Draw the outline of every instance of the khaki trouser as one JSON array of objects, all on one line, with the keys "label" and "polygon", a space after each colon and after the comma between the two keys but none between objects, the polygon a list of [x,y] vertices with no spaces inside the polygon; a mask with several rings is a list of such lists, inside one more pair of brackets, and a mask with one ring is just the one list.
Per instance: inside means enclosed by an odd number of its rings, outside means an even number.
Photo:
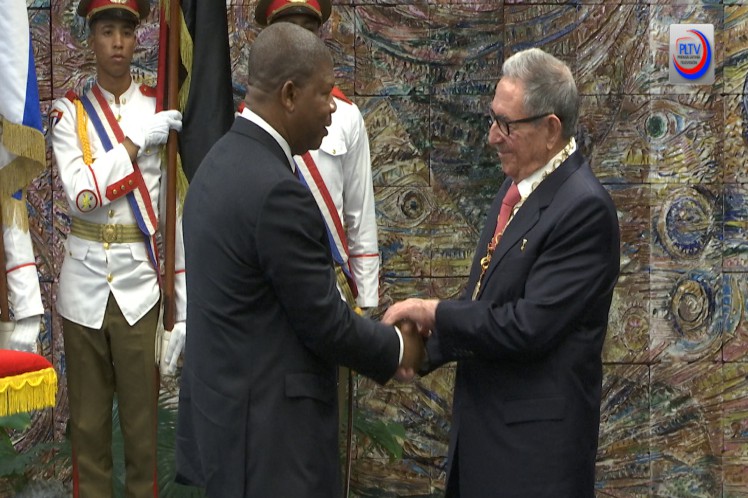
[{"label": "khaki trouser", "polygon": [[107,498],[113,496],[112,481],[112,413],[113,395],[117,393],[121,429],[124,441],[125,478],[125,497],[130,498],[157,497],[156,453],[157,411],[159,379],[154,360],[155,350],[155,337],[159,308],[158,304],[132,327],[127,323],[114,298],[110,293],[102,329],[91,329],[63,319],[63,330],[66,372],[70,410],[70,424],[73,454],[74,498]]}]

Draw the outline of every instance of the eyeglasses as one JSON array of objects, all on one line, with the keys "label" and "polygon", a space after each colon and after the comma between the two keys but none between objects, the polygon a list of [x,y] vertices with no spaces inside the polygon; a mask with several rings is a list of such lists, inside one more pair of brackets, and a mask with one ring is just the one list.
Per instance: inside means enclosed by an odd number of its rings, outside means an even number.
[{"label": "eyeglasses", "polygon": [[507,121],[500,117],[496,115],[490,107],[489,112],[490,117],[489,126],[492,126],[493,123],[496,123],[500,131],[506,136],[510,135],[510,131],[509,124],[529,123],[554,114],[555,113],[546,113],[530,117],[515,120]]}]

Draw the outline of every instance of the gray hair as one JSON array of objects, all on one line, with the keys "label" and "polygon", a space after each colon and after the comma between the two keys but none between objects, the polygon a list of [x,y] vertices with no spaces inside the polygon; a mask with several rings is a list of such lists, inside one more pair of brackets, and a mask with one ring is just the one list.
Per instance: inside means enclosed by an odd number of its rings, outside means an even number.
[{"label": "gray hair", "polygon": [[524,109],[530,116],[545,113],[553,113],[559,118],[562,124],[562,134],[565,139],[571,138],[575,134],[579,110],[579,99],[576,85],[570,69],[565,63],[554,56],[538,48],[531,48],[519,52],[506,59],[502,67],[502,76],[517,80],[523,83],[525,91],[524,102]]},{"label": "gray hair", "polygon": [[270,25],[262,30],[255,40],[251,48],[248,61],[249,84],[266,92],[271,92],[278,89],[287,81],[293,81],[296,86],[303,86],[317,73],[322,65],[328,62],[332,65],[332,56],[322,40],[317,35],[295,24],[286,22],[278,22]]}]

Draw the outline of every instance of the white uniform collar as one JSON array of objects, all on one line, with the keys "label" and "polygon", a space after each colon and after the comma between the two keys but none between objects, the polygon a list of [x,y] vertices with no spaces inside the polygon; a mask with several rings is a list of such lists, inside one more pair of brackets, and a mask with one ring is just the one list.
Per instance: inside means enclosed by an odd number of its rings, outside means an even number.
[{"label": "white uniform collar", "polygon": [[[140,87],[131,77],[131,83],[128,89],[121,95],[119,97],[120,104],[125,104],[130,101],[133,94]],[[111,105],[115,103],[115,95],[103,88],[97,81],[96,84],[99,88],[106,99],[107,102]]]}]

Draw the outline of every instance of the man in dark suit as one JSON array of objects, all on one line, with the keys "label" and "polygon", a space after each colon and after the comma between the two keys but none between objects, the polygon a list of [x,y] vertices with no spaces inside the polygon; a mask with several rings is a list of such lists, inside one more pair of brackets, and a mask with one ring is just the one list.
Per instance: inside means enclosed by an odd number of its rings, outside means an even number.
[{"label": "man in dark suit", "polygon": [[340,363],[383,384],[396,373],[399,380],[409,380],[423,352],[423,341],[412,326],[401,330],[357,316],[339,297],[325,226],[312,194],[296,177],[292,156],[319,147],[336,106],[331,95],[334,82],[332,59],[323,42],[311,32],[287,22],[265,28],[254,42],[249,59],[247,105],[229,132],[212,147],[192,181],[183,212],[188,293],[187,320],[188,334],[180,393],[176,456],[178,481],[205,487],[210,498],[273,497],[331,498],[340,495],[336,367]]},{"label": "man in dark suit", "polygon": [[578,150],[573,137],[578,115],[578,92],[567,65],[538,48],[519,52],[505,61],[492,103],[489,142],[496,150],[507,178],[498,193],[481,236],[464,296],[456,301],[410,299],[393,305],[384,316],[386,324],[410,317],[428,339],[425,373],[445,363],[457,360],[446,496],[469,498],[593,498],[602,375],[601,355],[611,301],[619,270],[619,229],[614,204]]}]

